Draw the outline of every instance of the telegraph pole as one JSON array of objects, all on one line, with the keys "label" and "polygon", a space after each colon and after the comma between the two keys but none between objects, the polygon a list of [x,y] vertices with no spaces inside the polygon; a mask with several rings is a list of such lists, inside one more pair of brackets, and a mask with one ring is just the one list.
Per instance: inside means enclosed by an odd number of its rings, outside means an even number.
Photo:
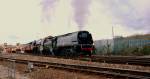
[{"label": "telegraph pole", "polygon": [[112,25],[112,37],[113,45],[112,49],[113,47],[112,52],[114,52],[115,48],[115,42],[114,31],[114,27]]},{"label": "telegraph pole", "polygon": [[114,40],[114,27],[112,25],[112,37]]}]

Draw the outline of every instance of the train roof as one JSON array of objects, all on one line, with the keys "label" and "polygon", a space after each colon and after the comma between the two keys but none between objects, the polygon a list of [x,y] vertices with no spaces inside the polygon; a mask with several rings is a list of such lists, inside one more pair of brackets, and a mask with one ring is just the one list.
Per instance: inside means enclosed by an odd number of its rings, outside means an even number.
[{"label": "train roof", "polygon": [[48,36],[43,39],[49,38],[47,39],[55,38],[52,36]]},{"label": "train roof", "polygon": [[33,42],[37,41],[48,38],[51,39],[57,37],[67,36],[74,33],[83,32],[90,32],[86,30],[81,30],[83,31],[77,31],[65,34],[54,36],[48,36],[44,38],[36,40],[33,41],[28,43],[28,44],[32,44]]},{"label": "train roof", "polygon": [[74,33],[83,32],[89,32],[85,30],[82,31],[77,31],[65,34],[56,36],[55,37],[67,36]]}]

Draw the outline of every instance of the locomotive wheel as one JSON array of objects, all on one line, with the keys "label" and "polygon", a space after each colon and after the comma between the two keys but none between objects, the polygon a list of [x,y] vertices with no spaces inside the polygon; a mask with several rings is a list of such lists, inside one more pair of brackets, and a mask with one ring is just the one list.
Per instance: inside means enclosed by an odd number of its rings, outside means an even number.
[{"label": "locomotive wheel", "polygon": [[71,48],[69,49],[70,48],[64,50],[65,57],[72,57],[70,58],[74,57],[77,57],[77,54],[74,49]]},{"label": "locomotive wheel", "polygon": [[77,52],[76,53],[75,49],[70,49],[71,55],[72,57],[76,57],[79,56]]},{"label": "locomotive wheel", "polygon": [[91,57],[92,53],[91,55],[92,52],[88,52],[89,57]]},{"label": "locomotive wheel", "polygon": [[59,56],[59,51],[57,49],[53,49],[53,52],[55,56]]}]

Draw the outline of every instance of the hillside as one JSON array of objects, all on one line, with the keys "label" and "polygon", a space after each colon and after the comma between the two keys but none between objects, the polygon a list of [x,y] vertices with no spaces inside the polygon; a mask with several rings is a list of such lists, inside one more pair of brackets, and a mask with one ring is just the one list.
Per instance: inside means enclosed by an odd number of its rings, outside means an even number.
[{"label": "hillside", "polygon": [[131,39],[141,39],[150,40],[150,34],[146,34],[142,35],[143,34],[139,35],[134,35],[126,37],[124,38]]}]

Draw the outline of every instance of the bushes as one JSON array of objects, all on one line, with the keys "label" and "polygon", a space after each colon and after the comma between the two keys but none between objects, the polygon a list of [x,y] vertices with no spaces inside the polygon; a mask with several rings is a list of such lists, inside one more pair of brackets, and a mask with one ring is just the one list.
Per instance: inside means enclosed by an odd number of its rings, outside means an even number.
[{"label": "bushes", "polygon": [[0,54],[3,50],[3,47],[0,46]]},{"label": "bushes", "polygon": [[123,49],[116,51],[110,51],[107,49],[108,50],[96,51],[95,50],[96,54],[105,55],[117,55],[130,56],[137,56],[150,55],[150,45],[144,45],[146,46],[138,47],[124,47]]},{"label": "bushes", "polygon": [[141,53],[143,53],[145,55],[150,55],[150,46],[146,45],[148,46],[143,46],[142,51],[141,49]]},{"label": "bushes", "polygon": [[139,56],[146,55],[150,55],[150,46],[144,46],[142,47],[138,47],[126,48],[120,51],[118,54],[123,55],[132,55]]}]

